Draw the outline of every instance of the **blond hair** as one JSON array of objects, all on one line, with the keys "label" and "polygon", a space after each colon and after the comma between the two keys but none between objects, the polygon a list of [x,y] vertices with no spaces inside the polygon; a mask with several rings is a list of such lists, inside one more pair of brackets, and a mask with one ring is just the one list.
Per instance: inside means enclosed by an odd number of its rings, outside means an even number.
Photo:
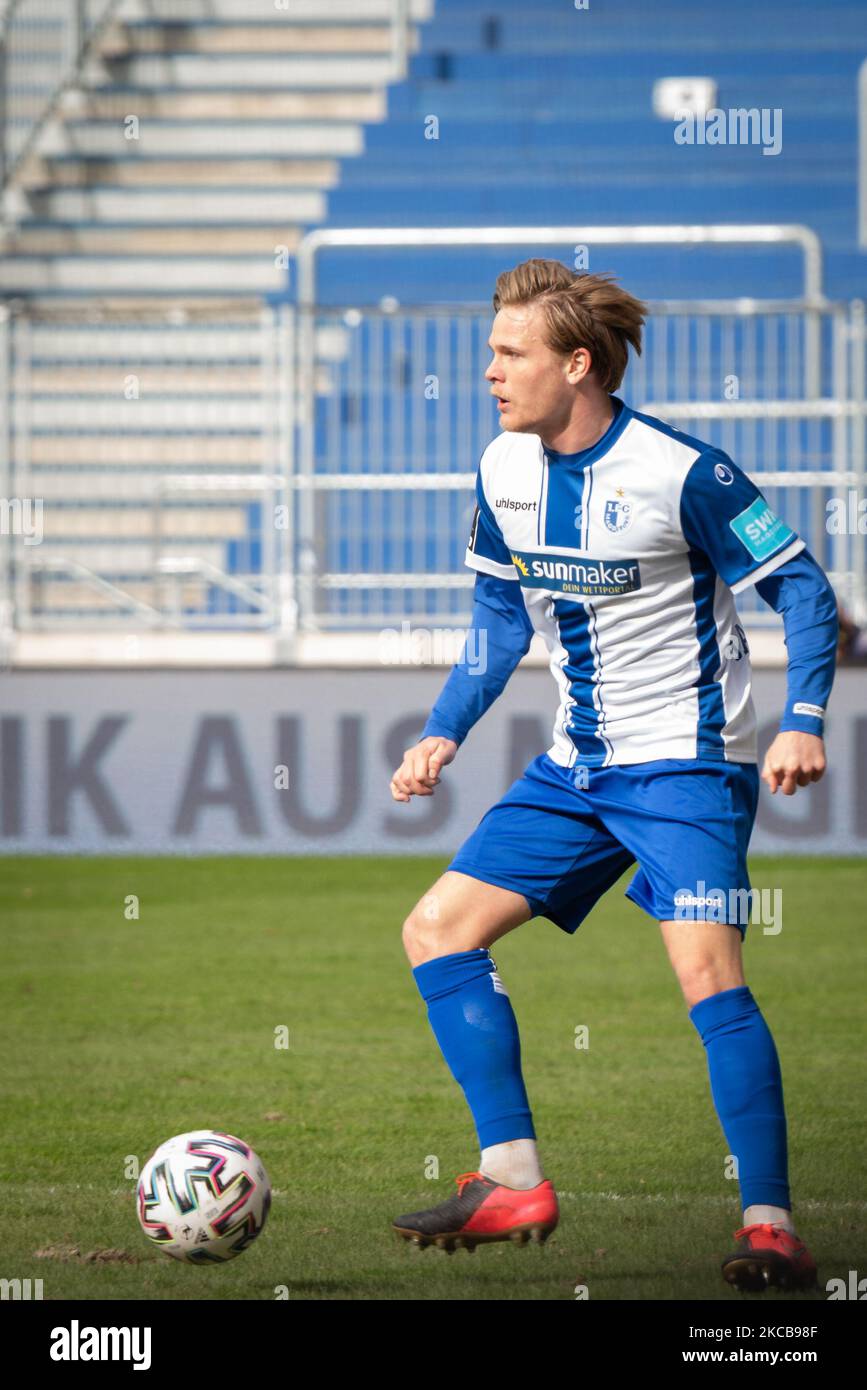
[{"label": "blond hair", "polygon": [[532,258],[498,275],[493,300],[495,312],[504,306],[538,303],[544,319],[548,345],[556,352],[570,355],[577,348],[586,348],[590,354],[593,371],[604,390],[611,392],[619,387],[626,369],[630,343],[637,354],[641,354],[641,329],[647,314],[646,305],[621,288],[611,274],[575,273],[558,260]]}]

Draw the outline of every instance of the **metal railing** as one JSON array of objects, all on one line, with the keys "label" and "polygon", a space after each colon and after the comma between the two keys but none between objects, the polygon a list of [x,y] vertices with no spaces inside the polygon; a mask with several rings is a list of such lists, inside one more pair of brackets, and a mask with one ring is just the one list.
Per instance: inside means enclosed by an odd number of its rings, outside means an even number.
[{"label": "metal railing", "polygon": [[[308,234],[299,248],[298,469],[297,479],[298,583],[302,627],[309,629],[389,622],[396,612],[433,624],[454,621],[465,613],[463,542],[472,512],[471,485],[480,452],[500,428],[482,382],[491,310],[324,310],[317,307],[318,254],[325,249],[514,246],[794,245],[802,254],[802,294],[793,301],[701,301],[653,305],[642,358],[633,361],[621,393],[635,405],[648,403],[664,415],[670,403],[690,419],[690,402],[712,404],[736,461],[758,477],[776,459],[787,480],[774,484],[777,505],[798,497],[797,524],[821,556],[829,549],[822,541],[819,488],[806,483],[807,469],[821,475],[826,491],[860,474],[839,464],[844,444],[838,415],[823,409],[822,392],[846,394],[840,307],[829,305],[823,294],[821,246],[814,232],[802,226],[649,226],[325,229]],[[734,418],[770,422],[774,400],[792,405],[776,439],[731,438]],[[834,561],[844,593],[863,606],[856,541],[834,546]],[[428,537],[424,564],[399,563],[396,516],[409,535]],[[752,593],[742,599],[743,610],[777,621]],[[426,407],[428,377],[435,383],[438,406]],[[860,415],[855,406],[852,448],[858,445]],[[819,409],[798,412],[802,402],[815,402]],[[731,389],[743,403],[728,409]],[[436,516],[434,529],[424,523],[426,512]],[[353,538],[340,549],[332,538]]]},{"label": "metal railing", "polygon": [[[314,304],[308,279],[300,326],[291,306],[207,306],[181,311],[171,308],[19,310],[0,319],[0,467],[0,499],[40,499],[48,519],[41,545],[4,534],[0,582],[0,625],[13,606],[19,627],[126,626],[368,632],[403,619],[436,628],[466,622],[473,579],[462,564],[479,455],[500,429],[484,375],[492,310],[486,306],[325,309]],[[824,302],[810,240],[803,240],[811,299],[659,302],[651,305],[643,356],[633,358],[619,395],[724,449],[755,479],[774,507],[804,538],[859,621],[867,620],[866,538],[856,528],[829,528],[827,513],[833,499],[863,498],[865,483],[865,307]],[[738,603],[756,621],[778,621],[751,590]]]},{"label": "metal railing", "polygon": [[[298,579],[303,627],[309,631],[383,625],[399,617],[440,626],[466,618],[468,574],[462,556],[473,510],[472,486],[479,455],[500,430],[484,378],[491,311],[467,309],[317,311],[314,321],[316,390],[307,410],[307,465],[297,475]],[[699,303],[651,304],[643,357],[633,360],[619,394],[631,403],[725,449],[763,488],[772,506],[800,532],[850,604],[864,608],[863,537],[826,530],[828,499],[864,485],[863,388],[859,400],[853,384],[865,375],[857,364],[859,307],[830,306],[818,315],[800,304],[739,306]],[[779,621],[751,590],[738,603],[756,621]],[[808,314],[822,350],[818,366],[809,352]]]},{"label": "metal railing", "polygon": [[859,69],[857,86],[858,90],[858,232],[859,245],[862,249],[867,248],[867,59],[865,59]]},{"label": "metal railing", "polygon": [[410,31],[411,13],[410,0],[390,0],[390,12],[389,25],[391,62],[392,63],[390,81],[395,82],[403,81],[407,74],[410,45]]},{"label": "metal railing", "polygon": [[[153,620],[156,624],[180,627],[210,626],[273,627],[279,620],[279,534],[276,522],[277,499],[283,496],[286,480],[277,474],[203,475],[169,475],[156,480],[152,503],[152,571],[154,578]],[[259,520],[248,526],[248,534],[234,540],[235,546],[245,549],[243,561],[230,572],[225,562],[218,564],[196,552],[195,545],[182,545],[179,554],[176,535],[169,525],[178,516],[178,502],[185,497],[188,512],[194,515],[215,496],[226,499],[253,498]],[[191,582],[210,592],[213,601],[207,610],[190,608],[184,592]],[[287,614],[285,625],[291,626],[292,616]]]},{"label": "metal railing", "polygon": [[[649,325],[645,361],[630,368],[633,395],[638,407],[720,447],[742,465],[765,494],[771,506],[801,534],[830,577],[843,603],[867,620],[864,562],[867,543],[857,532],[828,529],[828,506],[833,496],[865,493],[864,412],[865,408],[864,307],[860,300],[848,304],[830,304],[810,321],[818,326],[818,338],[810,339],[797,305],[773,311],[761,303],[739,307],[735,321],[723,306],[700,320],[691,333],[680,331],[682,357],[691,343],[704,369],[681,376],[676,389],[659,389],[658,378],[665,375],[665,354]],[[777,624],[777,619],[752,588],[738,597],[739,609],[755,623]],[[678,332],[677,306],[668,305],[664,317]],[[716,351],[712,350],[714,320],[718,323]]]},{"label": "metal railing", "polygon": [[[75,308],[0,316],[0,441],[6,441],[0,495],[45,506],[45,535],[37,546],[21,536],[3,536],[0,602],[22,628],[130,626],[321,631],[370,630],[405,620],[436,628],[466,621],[472,575],[463,565],[478,457],[500,428],[484,377],[490,309],[318,310],[313,318],[312,360],[299,361],[292,308],[204,308],[179,319],[172,310],[114,311],[92,321]],[[754,478],[774,508],[802,535],[859,621],[867,618],[864,535],[827,526],[829,501],[865,496],[865,325],[863,304],[829,305],[818,314],[819,369],[808,351],[815,309],[796,302],[775,304],[661,303],[651,305],[643,357],[633,360],[619,394],[631,403],[723,448]],[[312,370],[313,393],[304,430],[294,414],[303,369]],[[750,589],[738,602],[753,621],[778,621]],[[313,454],[300,466],[303,435]]]},{"label": "metal railing", "polygon": [[183,310],[155,305],[89,311],[73,306],[0,312],[0,436],[4,442],[0,503],[13,502],[19,519],[37,510],[41,525],[39,540],[20,531],[0,539],[0,604],[13,605],[18,629],[48,630],[73,626],[230,629],[291,628],[295,624],[292,513],[284,488],[293,471],[292,307],[206,303]]},{"label": "metal railing", "polygon": [[63,90],[74,80],[91,45],[117,9],[119,0],[10,0],[0,18],[0,190],[8,185],[16,170],[31,148],[41,128],[54,109]]},{"label": "metal railing", "polygon": [[[804,393],[810,397],[820,394],[820,315],[827,303],[823,291],[821,241],[810,228],[800,225],[773,224],[748,226],[688,225],[511,227],[379,228],[320,229],[307,234],[297,252],[298,291],[299,393],[299,441],[300,475],[310,477],[314,474],[315,351],[314,337],[318,295],[318,257],[322,250],[360,250],[386,247],[434,249],[448,247],[464,249],[487,247],[648,246],[796,246],[802,253],[802,290],[798,303],[803,319],[805,378]],[[309,533],[311,522],[309,498],[301,503],[302,528]],[[742,304],[748,312],[751,302],[733,301],[724,306],[731,311]]]}]

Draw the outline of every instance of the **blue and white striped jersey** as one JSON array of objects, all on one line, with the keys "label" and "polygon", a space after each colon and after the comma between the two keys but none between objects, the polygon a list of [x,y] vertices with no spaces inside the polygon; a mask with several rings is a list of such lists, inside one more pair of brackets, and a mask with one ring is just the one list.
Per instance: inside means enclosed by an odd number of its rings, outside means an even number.
[{"label": "blue and white striped jersey", "polygon": [[538,435],[504,431],[483,452],[476,481],[476,509],[465,562],[470,568],[519,583],[529,619],[546,644],[560,697],[549,756],[561,766],[627,764],[669,758],[756,762],[757,748],[748,646],[732,595],[763,579],[804,549],[805,543],[773,513],[758,488],[723,452],[611,397],[616,415],[606,433],[592,448],[569,456],[546,449]]}]

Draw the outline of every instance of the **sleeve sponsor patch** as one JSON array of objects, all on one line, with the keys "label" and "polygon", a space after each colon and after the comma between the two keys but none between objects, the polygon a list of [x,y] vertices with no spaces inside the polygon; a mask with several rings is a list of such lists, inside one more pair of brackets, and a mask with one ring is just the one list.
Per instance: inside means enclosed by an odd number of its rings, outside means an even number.
[{"label": "sleeve sponsor patch", "polygon": [[805,702],[795,702],[792,707],[792,713],[795,715],[806,715],[822,719],[825,717],[825,709],[819,706]]},{"label": "sleeve sponsor patch", "polygon": [[796,539],[795,533],[773,511],[763,497],[757,497],[753,503],[729,522],[730,527],[753,558],[759,561],[765,560],[783,546]]}]

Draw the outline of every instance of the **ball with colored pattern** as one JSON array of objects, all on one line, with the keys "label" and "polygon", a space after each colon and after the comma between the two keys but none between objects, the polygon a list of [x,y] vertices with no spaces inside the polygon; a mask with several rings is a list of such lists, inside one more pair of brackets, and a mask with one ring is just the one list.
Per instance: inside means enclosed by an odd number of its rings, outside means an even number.
[{"label": "ball with colored pattern", "polygon": [[169,1256],[189,1263],[206,1264],[230,1261],[248,1247],[262,1231],[271,1203],[271,1185],[261,1160],[247,1143],[230,1134],[202,1129],[176,1136],[159,1145],[143,1167],[137,1186],[137,1214],[145,1235]]}]

